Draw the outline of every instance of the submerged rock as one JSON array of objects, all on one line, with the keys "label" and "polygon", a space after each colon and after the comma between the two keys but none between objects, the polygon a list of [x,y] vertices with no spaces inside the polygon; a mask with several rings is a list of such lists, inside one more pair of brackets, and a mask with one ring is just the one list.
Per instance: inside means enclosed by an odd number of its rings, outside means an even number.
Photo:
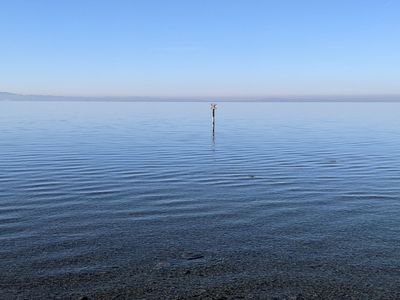
[{"label": "submerged rock", "polygon": [[185,253],[182,255],[182,259],[183,258],[187,260],[194,260],[204,258],[204,255],[197,253],[198,254],[194,253],[187,252],[189,253]]}]

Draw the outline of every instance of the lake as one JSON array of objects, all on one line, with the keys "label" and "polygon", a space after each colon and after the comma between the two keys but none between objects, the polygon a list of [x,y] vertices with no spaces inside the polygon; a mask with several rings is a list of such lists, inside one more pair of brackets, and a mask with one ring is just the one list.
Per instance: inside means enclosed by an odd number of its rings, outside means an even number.
[{"label": "lake", "polygon": [[219,103],[216,113],[216,130],[212,136],[210,103],[171,102],[167,103],[45,102],[0,102],[0,299],[78,299],[86,295],[89,299],[351,299],[400,299],[400,103]]}]

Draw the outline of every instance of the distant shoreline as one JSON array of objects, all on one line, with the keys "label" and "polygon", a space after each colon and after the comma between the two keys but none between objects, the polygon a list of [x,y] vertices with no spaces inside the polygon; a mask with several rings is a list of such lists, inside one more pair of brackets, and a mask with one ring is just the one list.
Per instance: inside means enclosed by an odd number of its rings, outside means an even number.
[{"label": "distant shoreline", "polygon": [[400,102],[400,95],[376,95],[354,96],[348,96],[344,95],[340,96],[298,96],[276,97],[236,97],[238,98],[230,97],[175,97],[145,97],[133,96],[119,97],[73,96],[32,95],[24,95],[4,92],[0,92],[0,101],[23,102],[179,102],[183,103],[186,102],[207,103],[211,102],[252,103],[291,103],[295,102],[302,103],[311,102],[326,103],[324,102],[330,103],[334,102],[343,103],[349,102],[350,103],[393,103]]},{"label": "distant shoreline", "polygon": [[171,99],[159,100],[122,100],[118,99],[114,100],[106,100],[98,99],[88,100],[78,99],[46,100],[45,99],[39,100],[30,100],[24,99],[18,100],[0,99],[0,102],[32,102],[30,103],[39,102],[50,102],[54,103],[69,102],[81,102],[94,103],[98,102],[107,103],[208,103],[212,102],[219,103],[400,103],[400,99],[398,100],[175,100]]}]

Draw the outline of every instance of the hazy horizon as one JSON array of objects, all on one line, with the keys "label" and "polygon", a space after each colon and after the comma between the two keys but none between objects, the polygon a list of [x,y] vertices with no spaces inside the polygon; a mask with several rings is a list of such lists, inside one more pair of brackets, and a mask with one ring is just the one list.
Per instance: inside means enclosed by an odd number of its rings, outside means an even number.
[{"label": "hazy horizon", "polygon": [[214,99],[218,98],[229,99],[284,99],[289,98],[294,99],[298,98],[302,99],[309,98],[320,98],[324,99],[337,98],[341,99],[346,98],[374,98],[378,97],[389,98],[400,98],[400,93],[394,94],[354,94],[284,94],[280,95],[276,94],[256,95],[208,95],[204,96],[188,95],[173,96],[163,95],[139,95],[131,94],[121,95],[103,94],[105,95],[97,94],[86,95],[84,94],[67,94],[25,93],[20,93],[13,91],[6,91],[0,90],[0,96],[7,95],[26,97],[49,97],[72,98],[161,98],[159,99],[166,98],[170,99],[174,98],[179,99]]},{"label": "hazy horizon", "polygon": [[383,102],[400,102],[400,95],[298,95],[253,97],[239,96],[212,96],[206,97],[184,96],[169,97],[167,96],[106,96],[80,96],[44,95],[28,95],[5,92],[0,92],[0,101],[22,101],[35,102],[46,101],[53,102],[70,101],[107,102],[218,102],[301,102]]},{"label": "hazy horizon", "polygon": [[308,1],[194,1],[46,1],[18,1],[2,1],[0,16],[0,33],[2,40],[0,51],[0,91],[31,95],[113,97],[222,97],[241,98],[325,96],[400,95],[398,80],[400,76],[400,40],[398,36],[400,25],[398,14],[400,3],[395,1],[336,1],[332,2]]}]

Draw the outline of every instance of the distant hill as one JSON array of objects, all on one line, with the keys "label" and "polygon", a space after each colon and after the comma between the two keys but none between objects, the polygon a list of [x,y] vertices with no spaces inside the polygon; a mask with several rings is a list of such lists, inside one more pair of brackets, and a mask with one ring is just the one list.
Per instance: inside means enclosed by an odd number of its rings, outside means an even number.
[{"label": "distant hill", "polygon": [[0,100],[17,100],[21,97],[20,95],[6,92],[0,92]]},{"label": "distant hill", "polygon": [[147,101],[151,102],[162,101],[199,101],[199,99],[194,100],[189,98],[173,98],[151,97],[106,97],[72,96],[64,96],[42,95],[24,95],[12,93],[4,92],[0,92],[0,101],[81,101],[106,102],[104,101],[113,102],[111,101],[120,102],[138,102]]}]

